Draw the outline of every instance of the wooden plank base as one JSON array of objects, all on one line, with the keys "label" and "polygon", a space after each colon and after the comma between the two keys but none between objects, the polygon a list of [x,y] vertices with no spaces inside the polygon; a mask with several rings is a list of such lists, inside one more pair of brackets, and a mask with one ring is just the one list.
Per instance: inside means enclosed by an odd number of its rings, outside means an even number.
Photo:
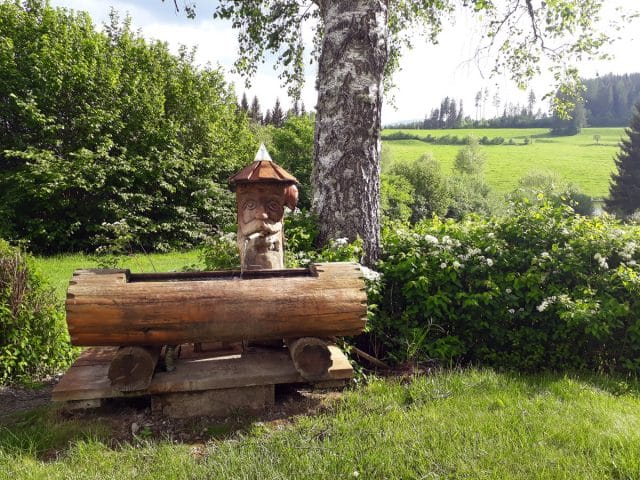
[{"label": "wooden plank base", "polygon": [[[174,372],[156,372],[147,389],[133,392],[123,392],[113,389],[107,376],[110,363],[119,347],[95,347],[85,350],[53,390],[52,397],[55,402],[73,402],[137,396],[151,396],[157,410],[171,415],[174,410],[182,408],[193,416],[205,414],[198,413],[199,404],[220,402],[227,405],[227,414],[232,413],[235,408],[252,408],[258,404],[268,405],[269,392],[277,384],[309,383],[297,371],[286,348],[274,349],[252,348],[245,352],[220,356],[210,352],[195,352],[192,345],[182,345],[181,357],[176,360]],[[332,365],[326,376],[318,380],[318,385],[338,385],[353,378],[353,369],[340,348],[330,345]],[[266,387],[262,389],[241,391],[247,387]],[[195,392],[203,393],[201,398],[189,397]],[[234,398],[238,400],[236,407],[229,406]],[[186,408],[171,406],[188,404],[194,406]],[[213,407],[207,411],[215,412]]]},{"label": "wooden plank base", "polygon": [[213,416],[220,417],[235,413],[241,414],[246,413],[256,413],[274,404],[275,398],[275,392],[274,385],[259,385],[246,387],[189,392],[168,393],[151,396],[151,407],[153,413],[173,418],[184,418],[196,416]]}]

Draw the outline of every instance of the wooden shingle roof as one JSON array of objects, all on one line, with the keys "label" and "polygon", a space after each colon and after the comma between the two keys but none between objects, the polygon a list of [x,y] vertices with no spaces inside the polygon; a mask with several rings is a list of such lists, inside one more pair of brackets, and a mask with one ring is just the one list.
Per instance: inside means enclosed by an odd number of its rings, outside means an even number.
[{"label": "wooden shingle roof", "polygon": [[229,178],[230,183],[264,182],[293,183],[299,183],[297,179],[283,168],[272,161],[272,160],[263,144],[256,155],[254,161]]}]

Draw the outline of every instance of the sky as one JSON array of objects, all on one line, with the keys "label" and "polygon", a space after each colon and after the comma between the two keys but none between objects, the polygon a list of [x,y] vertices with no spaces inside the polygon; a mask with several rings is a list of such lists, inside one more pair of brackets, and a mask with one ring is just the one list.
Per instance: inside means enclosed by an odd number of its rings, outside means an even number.
[{"label": "sky", "polygon": [[[490,99],[498,91],[502,105],[509,103],[526,104],[528,94],[517,89],[511,80],[503,77],[489,78],[488,74],[492,65],[488,63],[479,68],[474,58],[475,49],[481,37],[479,24],[465,15],[456,15],[456,25],[448,24],[440,35],[438,45],[431,45],[418,38],[414,41],[414,49],[404,52],[401,62],[401,70],[394,75],[395,88],[386,94],[381,118],[384,125],[405,121],[422,119],[446,96],[463,100],[466,114],[475,118],[474,98],[477,91],[485,87],[489,89]],[[196,19],[187,19],[183,11],[176,13],[173,0],[51,0],[51,5],[89,12],[98,28],[107,21],[111,6],[123,16],[127,13],[131,18],[133,28],[140,31],[145,38],[166,41],[173,52],[177,52],[180,45],[197,46],[196,62],[201,65],[221,66],[227,79],[234,84],[239,98],[245,91],[250,102],[254,94],[259,98],[263,111],[273,106],[277,96],[285,109],[292,105],[273,66],[268,62],[261,66],[252,81],[252,88],[246,89],[244,80],[232,71],[237,52],[236,35],[229,24],[212,18],[212,1],[198,1]],[[639,29],[637,23],[634,28],[625,29],[620,40],[608,50],[616,55],[612,61],[592,61],[579,64],[581,74],[585,79],[599,74],[640,72],[637,50],[640,45]],[[313,64],[306,68],[302,100],[309,111],[316,105],[315,77],[317,66]],[[530,86],[539,101],[536,106],[546,112],[549,104],[540,100],[553,86],[549,72],[534,80]],[[606,0],[604,17],[614,16],[614,5],[630,6],[638,0]],[[484,116],[495,116],[495,107],[488,105]],[[312,34],[310,28],[305,34],[306,43],[310,45]]]}]

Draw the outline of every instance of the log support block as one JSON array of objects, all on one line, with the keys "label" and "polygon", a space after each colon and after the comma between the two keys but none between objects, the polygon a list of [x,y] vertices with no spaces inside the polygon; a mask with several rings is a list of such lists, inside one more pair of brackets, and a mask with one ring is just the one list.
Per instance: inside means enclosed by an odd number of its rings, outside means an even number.
[{"label": "log support block", "polygon": [[319,338],[313,337],[305,337],[301,338],[284,340],[289,350],[290,355],[296,369],[304,379],[312,382],[326,377],[332,364],[331,352],[329,350],[327,342]]},{"label": "log support block", "polygon": [[274,385],[261,385],[245,387],[189,392],[170,393],[151,396],[152,413],[173,418],[184,418],[196,416],[204,416],[223,417],[239,413],[255,413],[273,405],[275,400]]},{"label": "log support block", "polygon": [[122,392],[128,392],[141,390],[145,390],[150,385],[160,354],[160,347],[127,346],[119,349],[109,367],[108,375],[112,388]]}]

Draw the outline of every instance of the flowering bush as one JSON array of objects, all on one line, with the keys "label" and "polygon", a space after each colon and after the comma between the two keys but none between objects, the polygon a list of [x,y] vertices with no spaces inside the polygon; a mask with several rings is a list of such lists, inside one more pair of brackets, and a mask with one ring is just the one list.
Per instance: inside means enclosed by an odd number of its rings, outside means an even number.
[{"label": "flowering bush", "polygon": [[640,374],[640,227],[622,225],[609,217],[593,218],[575,216],[569,207],[555,206],[545,202],[532,205],[525,200],[513,205],[511,214],[497,219],[470,218],[462,222],[433,220],[420,223],[413,227],[395,226],[384,231],[384,257],[378,266],[383,278],[380,290],[369,297],[378,306],[372,321],[372,333],[381,353],[400,361],[438,358],[442,361],[479,362],[496,366],[529,370],[550,369],[583,369],[624,370]]}]

